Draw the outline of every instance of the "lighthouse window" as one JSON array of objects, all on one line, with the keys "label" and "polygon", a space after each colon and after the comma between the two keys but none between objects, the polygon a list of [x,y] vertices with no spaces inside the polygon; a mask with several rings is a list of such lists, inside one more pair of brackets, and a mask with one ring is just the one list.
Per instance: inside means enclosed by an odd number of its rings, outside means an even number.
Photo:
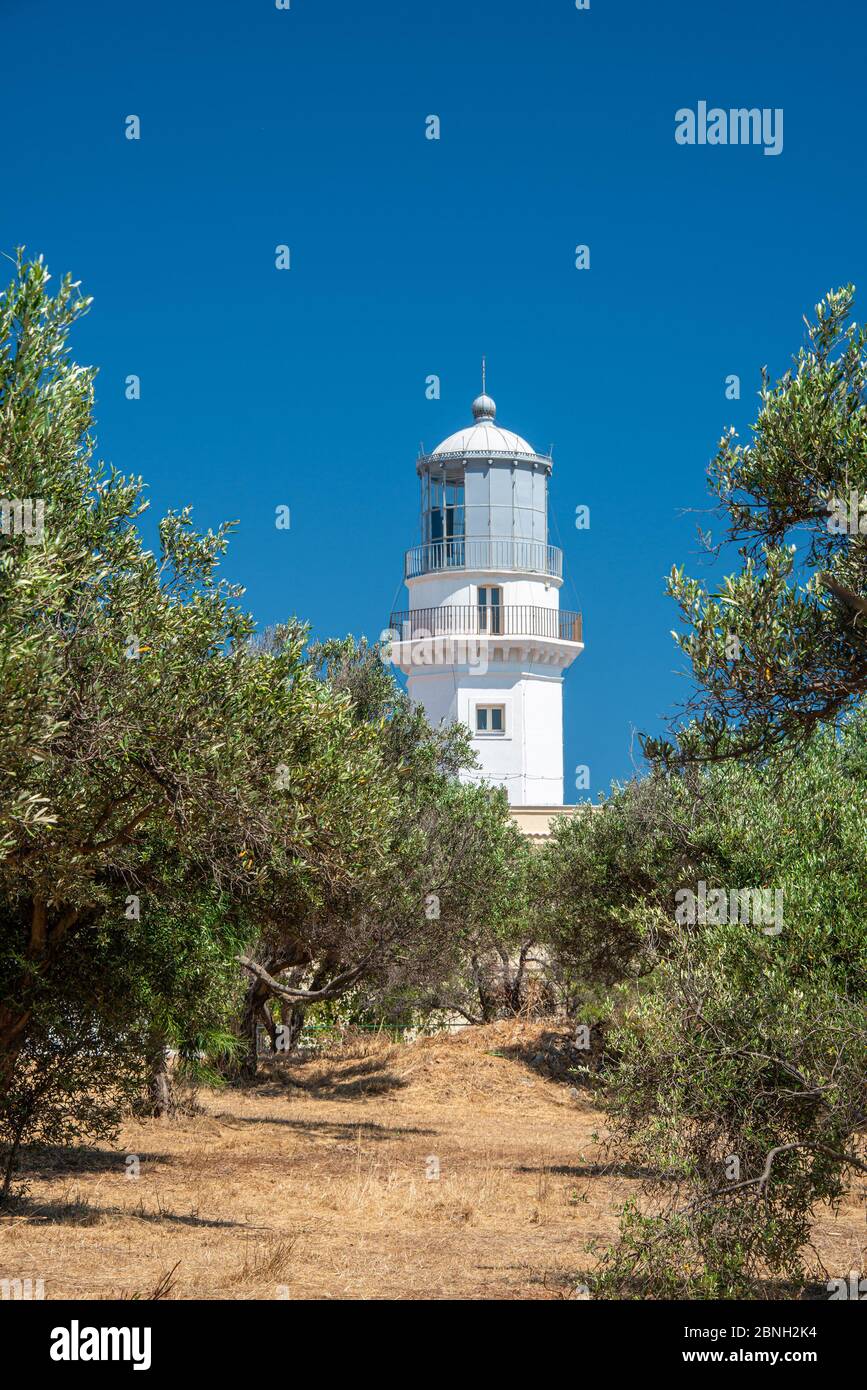
[{"label": "lighthouse window", "polygon": [[499,634],[501,629],[502,590],[499,586],[479,586],[478,593],[479,625],[479,631],[483,633]]},{"label": "lighthouse window", "polygon": [[503,705],[478,705],[476,709],[476,733],[491,734],[503,734],[505,730],[505,711]]},{"label": "lighthouse window", "polygon": [[464,537],[464,481],[426,478],[423,485],[423,495],[425,539],[430,542],[456,541]]}]

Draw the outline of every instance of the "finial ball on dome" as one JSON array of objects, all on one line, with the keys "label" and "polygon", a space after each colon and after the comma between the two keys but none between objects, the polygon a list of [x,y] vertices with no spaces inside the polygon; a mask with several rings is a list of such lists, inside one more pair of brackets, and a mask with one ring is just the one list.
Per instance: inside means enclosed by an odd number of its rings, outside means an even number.
[{"label": "finial ball on dome", "polygon": [[482,394],[473,401],[472,408],[473,417],[477,421],[489,420],[493,421],[495,419],[496,409],[495,401],[487,394]]}]

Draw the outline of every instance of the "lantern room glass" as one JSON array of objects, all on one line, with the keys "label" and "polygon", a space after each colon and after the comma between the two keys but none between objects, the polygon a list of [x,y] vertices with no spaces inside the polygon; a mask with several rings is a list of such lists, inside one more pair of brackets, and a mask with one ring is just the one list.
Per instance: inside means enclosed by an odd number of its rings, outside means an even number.
[{"label": "lantern room glass", "polygon": [[422,535],[425,543],[446,543],[448,550],[455,543],[462,543],[465,533],[464,481],[462,476],[453,478],[444,477],[438,478],[425,474],[422,481]]}]

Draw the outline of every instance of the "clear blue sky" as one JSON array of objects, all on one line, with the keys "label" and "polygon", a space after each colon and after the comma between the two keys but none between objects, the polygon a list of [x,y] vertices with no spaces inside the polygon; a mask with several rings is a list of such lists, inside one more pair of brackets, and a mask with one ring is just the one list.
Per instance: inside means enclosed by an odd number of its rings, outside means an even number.
[{"label": "clear blue sky", "polygon": [[[151,0],[146,4],[1,1],[3,140],[0,248],[42,252],[56,276],[69,268],[96,300],[75,344],[78,359],[98,364],[98,434],[102,456],[149,482],[153,513],[192,502],[200,526],[239,519],[227,567],[263,625],[297,613],[320,635],[381,632],[400,588],[402,551],[417,540],[416,453],[467,422],[484,351],[501,423],[556,453],[552,492],[570,576],[561,602],[584,610],[587,647],[566,682],[567,801],[577,763],[590,765],[593,792],[630,772],[632,730],[656,730],[686,693],[662,579],[674,561],[699,570],[693,509],[706,507],[705,469],[723,427],[753,420],[760,364],[780,373],[802,338],[801,317],[827,289],[850,280],[867,289],[866,14],[849,0],[734,0],[720,5],[593,0],[585,13],[566,0],[294,0],[288,12],[265,0]],[[784,150],[777,158],[752,147],[681,147],[674,142],[674,111],[698,104],[784,108]],[[574,269],[575,244],[591,245],[591,271]],[[291,246],[292,270],[274,269],[276,244]],[[727,374],[741,375],[741,401],[724,399]],[[590,532],[574,530],[576,505],[591,506]],[[143,399],[126,401],[124,380],[140,374]],[[425,399],[425,377],[440,374],[442,400]],[[124,138],[127,115],[141,116],[142,140]],[[291,531],[274,528],[274,508],[291,507]],[[427,115],[440,115],[441,140],[424,139]]]}]

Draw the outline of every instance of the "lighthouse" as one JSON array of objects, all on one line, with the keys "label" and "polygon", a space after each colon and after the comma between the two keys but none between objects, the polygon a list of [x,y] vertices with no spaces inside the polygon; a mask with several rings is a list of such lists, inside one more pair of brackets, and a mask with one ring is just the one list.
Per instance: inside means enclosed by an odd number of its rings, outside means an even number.
[{"label": "lighthouse", "polygon": [[473,423],[446,438],[432,453],[417,457],[420,484],[420,540],[405,555],[404,577],[409,607],[391,614],[392,658],[407,675],[409,696],[422,704],[431,723],[459,721],[468,726],[479,766],[462,776],[504,787],[511,805],[541,808],[563,806],[563,679],[565,670],[583,649],[581,614],[560,609],[563,552],[548,542],[548,491],[553,458],[537,452],[524,438],[496,424],[496,402],[486,393],[484,388],[472,405]]}]

